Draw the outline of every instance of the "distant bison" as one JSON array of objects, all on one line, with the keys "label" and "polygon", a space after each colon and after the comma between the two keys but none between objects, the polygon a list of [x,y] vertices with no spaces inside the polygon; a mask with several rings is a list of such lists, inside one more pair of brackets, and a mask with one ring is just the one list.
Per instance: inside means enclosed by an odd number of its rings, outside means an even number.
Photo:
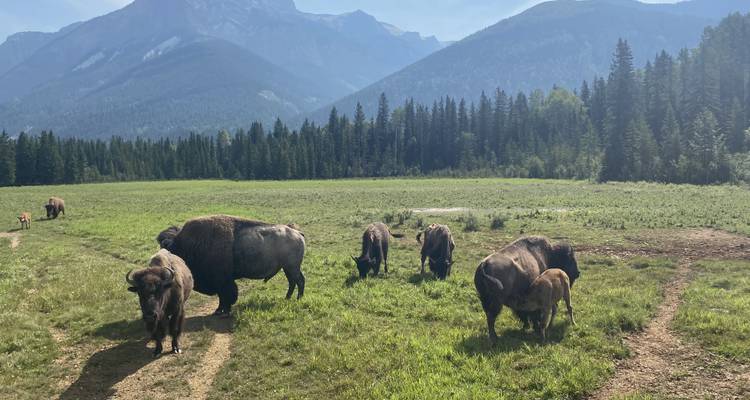
[{"label": "distant bison", "polygon": [[416,240],[422,244],[421,238],[423,234],[425,238],[421,251],[421,273],[424,274],[425,260],[429,258],[429,265],[430,269],[439,279],[444,280],[450,275],[453,262],[452,257],[455,246],[450,229],[446,225],[432,224],[425,231],[418,234]]},{"label": "distant bison", "polygon": [[165,250],[161,250],[150,259],[149,268],[134,272],[129,272],[126,276],[126,281],[130,286],[128,290],[138,294],[143,318],[145,322],[147,331],[151,334],[151,339],[156,342],[154,357],[158,356],[163,350],[162,342],[166,336],[167,330],[172,337],[172,352],[176,354],[181,353],[179,341],[183,328],[185,316],[185,304],[189,297],[193,286],[193,279],[190,271],[186,266],[183,260]]},{"label": "distant bison", "polygon": [[404,235],[391,233],[388,227],[382,223],[375,223],[368,226],[362,237],[362,249],[360,257],[352,257],[358,269],[360,278],[364,279],[369,271],[372,270],[374,275],[378,275],[381,262],[384,262],[385,268],[385,272],[388,273],[388,253],[390,237],[402,238]]},{"label": "distant bison", "polygon": [[574,251],[570,245],[563,243],[553,245],[546,237],[526,237],[518,240],[492,255],[484,259],[477,269],[475,275],[475,286],[477,290],[486,315],[490,341],[495,344],[497,337],[494,324],[504,304],[514,310],[527,328],[532,313],[521,310],[519,306],[535,279],[548,269],[553,268],[559,268],[566,272],[570,279],[571,286],[580,275]]},{"label": "distant bison", "polygon": [[27,212],[23,212],[18,218],[19,222],[21,225],[21,229],[30,229],[31,219],[31,214]]},{"label": "distant bison", "polygon": [[535,312],[540,311],[541,315],[537,328],[543,340],[546,340],[546,331],[553,320],[557,312],[557,303],[562,299],[564,299],[571,324],[576,325],[573,314],[570,291],[570,281],[568,275],[562,270],[553,268],[547,270],[534,280],[526,297],[519,306],[519,310]]},{"label": "distant bison", "polygon": [[301,267],[305,252],[305,239],[303,234],[297,230],[285,225],[274,225],[231,216],[220,215],[192,219],[181,228],[171,227],[160,233],[157,238],[161,247],[183,258],[195,278],[195,290],[206,295],[218,295],[220,300],[215,315],[228,315],[238,298],[238,290],[235,280],[242,278],[268,281],[283,269],[289,285],[286,297],[291,298],[295,288],[298,288],[298,299],[304,295],[305,279]]},{"label": "distant bison", "polygon": [[47,214],[47,219],[54,219],[58,218],[58,217],[61,212],[65,216],[65,203],[63,199],[55,197],[51,197],[46,205],[44,206],[46,210]]}]

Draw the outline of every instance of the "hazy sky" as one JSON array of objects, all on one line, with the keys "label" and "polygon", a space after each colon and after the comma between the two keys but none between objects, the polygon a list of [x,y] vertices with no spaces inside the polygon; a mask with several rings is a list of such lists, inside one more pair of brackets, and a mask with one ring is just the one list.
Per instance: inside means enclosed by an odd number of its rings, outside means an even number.
[{"label": "hazy sky", "polygon": [[[295,0],[299,10],[320,13],[340,13],[361,9],[375,16],[382,21],[391,23],[405,30],[417,31],[425,35],[435,35],[442,40],[458,40],[472,33],[526,9],[543,0]],[[55,31],[68,24],[92,18],[124,6],[133,0],[0,0],[0,42],[4,41],[5,37],[15,32],[32,30]],[[677,0],[647,0],[646,2],[675,2]]]}]

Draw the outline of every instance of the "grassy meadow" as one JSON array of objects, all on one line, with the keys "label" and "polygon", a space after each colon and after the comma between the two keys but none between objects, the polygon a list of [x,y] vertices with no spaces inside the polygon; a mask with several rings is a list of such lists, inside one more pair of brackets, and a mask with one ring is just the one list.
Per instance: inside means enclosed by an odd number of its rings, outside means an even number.
[{"label": "grassy meadow", "polygon": [[[562,315],[554,323],[549,343],[543,344],[505,310],[497,324],[500,343],[491,349],[486,339],[485,319],[473,286],[473,273],[480,260],[523,234],[543,234],[581,246],[633,247],[643,231],[709,227],[750,236],[750,192],[738,186],[703,187],[647,184],[592,184],[584,182],[486,179],[438,180],[354,180],[298,182],[238,182],[212,181],[133,183],[0,189],[0,233],[17,229],[16,213],[32,211],[32,230],[21,232],[19,247],[11,251],[9,238],[0,238],[0,357],[0,399],[76,398],[70,387],[96,386],[106,395],[123,378],[152,361],[144,343],[137,298],[126,291],[125,272],[142,266],[157,249],[154,238],[160,230],[196,216],[221,213],[280,223],[297,223],[306,234],[308,248],[303,268],[308,282],[303,300],[284,301],[287,283],[282,274],[269,282],[240,281],[240,300],[235,308],[230,360],[221,367],[208,398],[318,399],[323,398],[420,399],[424,398],[527,399],[576,399],[593,392],[613,374],[616,360],[630,355],[622,342],[624,335],[642,328],[650,320],[662,298],[661,286],[675,274],[675,261],[667,258],[630,260],[588,252],[579,256],[582,273],[572,292],[578,327],[571,327]],[[721,354],[747,361],[748,330],[747,305],[750,298],[744,263],[704,263],[698,266],[699,277],[685,294],[686,303],[678,316],[678,328]],[[419,275],[418,226],[435,222],[446,223],[452,228],[457,246],[453,274],[445,283]],[[368,223],[384,220],[407,238],[395,241],[390,254],[390,274],[359,281],[350,257],[359,251],[361,234]],[[167,360],[172,371],[143,388],[154,393],[189,393],[183,378],[196,370],[210,341],[211,329],[189,330],[184,355]],[[56,221],[39,221],[45,200],[53,195],[66,199],[67,214]],[[193,309],[209,300],[196,293],[189,302]],[[113,371],[99,366],[122,363]]]}]

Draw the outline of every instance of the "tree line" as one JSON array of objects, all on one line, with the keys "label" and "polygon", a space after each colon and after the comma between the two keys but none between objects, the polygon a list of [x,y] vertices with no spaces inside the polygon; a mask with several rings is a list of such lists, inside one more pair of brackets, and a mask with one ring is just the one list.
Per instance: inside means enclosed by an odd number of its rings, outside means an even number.
[{"label": "tree line", "polygon": [[475,103],[444,96],[429,106],[409,100],[392,109],[385,94],[381,95],[377,114],[368,118],[359,104],[351,118],[332,108],[327,124],[321,126],[307,121],[297,130],[291,130],[279,119],[269,131],[256,121],[248,129],[209,135],[194,134],[178,139],[126,139],[115,137],[108,141],[55,137],[52,132],[30,135],[23,133],[12,139],[7,133],[0,134],[0,186],[138,180],[225,178],[230,179],[304,179],[422,175],[486,175],[512,177],[596,179],[602,181],[649,181],[706,184],[750,179],[750,131],[750,15],[733,14],[715,28],[707,28],[699,48],[673,56],[663,52],[641,70],[634,68],[631,48],[623,39],[616,45],[610,75],[592,80],[573,92],[556,86],[548,94],[541,91],[511,95],[499,89],[490,95],[483,92]]}]

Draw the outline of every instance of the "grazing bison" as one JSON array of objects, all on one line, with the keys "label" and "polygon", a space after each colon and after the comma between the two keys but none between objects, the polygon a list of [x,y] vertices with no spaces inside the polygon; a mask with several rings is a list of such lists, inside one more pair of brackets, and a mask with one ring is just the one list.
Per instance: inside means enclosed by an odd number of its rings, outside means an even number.
[{"label": "grazing bison", "polygon": [[297,230],[285,225],[274,225],[231,216],[219,215],[189,220],[182,228],[171,227],[160,233],[157,238],[160,246],[183,258],[193,274],[195,282],[195,290],[206,295],[218,295],[220,300],[215,315],[228,315],[238,298],[238,290],[235,280],[242,278],[268,281],[283,269],[289,284],[287,299],[291,298],[296,285],[299,299],[304,295],[305,279],[301,267],[305,251],[305,239],[303,234]]},{"label": "grazing bison", "polygon": [[61,212],[65,216],[65,203],[63,199],[55,197],[51,197],[46,205],[44,206],[46,210],[47,214],[47,219],[54,219],[58,218],[58,217]]},{"label": "grazing bison", "polygon": [[27,212],[23,212],[18,218],[19,222],[21,225],[21,229],[30,229],[31,219],[31,214]]},{"label": "grazing bison", "polygon": [[526,297],[519,306],[519,310],[531,312],[536,312],[541,311],[541,316],[538,326],[538,330],[543,340],[546,340],[546,331],[557,313],[557,304],[562,298],[565,301],[569,318],[572,325],[576,325],[573,314],[573,309],[571,304],[570,287],[570,281],[568,276],[564,271],[554,268],[547,270],[538,277],[532,284]]},{"label": "grazing bison", "polygon": [[[452,264],[452,256],[455,246],[450,229],[446,225],[432,224],[425,231],[418,234],[416,239],[422,245],[421,254],[421,273],[424,274],[425,270],[425,260],[429,258],[429,265],[430,269],[439,279],[444,280],[450,275]],[[424,233],[425,239],[423,244],[421,238]]]},{"label": "grazing bison", "polygon": [[530,313],[520,310],[518,306],[523,299],[534,280],[546,270],[553,267],[561,269],[566,272],[570,279],[571,285],[580,276],[574,251],[570,245],[563,243],[553,245],[546,237],[528,237],[517,240],[501,250],[483,260],[476,271],[474,281],[484,310],[486,314],[490,341],[494,344],[497,339],[494,324],[504,304],[512,308],[524,323],[524,328],[528,327]]},{"label": "grazing bison", "polygon": [[385,272],[388,273],[388,253],[390,237],[403,238],[403,234],[393,234],[385,224],[381,223],[375,223],[368,226],[362,237],[362,249],[360,257],[352,257],[359,271],[360,278],[364,279],[369,271],[372,270],[374,275],[378,275],[381,262],[384,262],[385,268]]},{"label": "grazing bison", "polygon": [[126,281],[130,286],[128,290],[138,294],[143,318],[145,322],[147,331],[151,334],[151,339],[156,342],[154,357],[158,356],[163,351],[162,342],[166,336],[167,329],[172,337],[172,352],[176,354],[181,353],[179,342],[183,327],[185,316],[185,304],[191,292],[193,285],[193,279],[190,271],[182,259],[165,250],[160,250],[150,261],[148,268],[136,272],[130,271],[126,276]]}]

